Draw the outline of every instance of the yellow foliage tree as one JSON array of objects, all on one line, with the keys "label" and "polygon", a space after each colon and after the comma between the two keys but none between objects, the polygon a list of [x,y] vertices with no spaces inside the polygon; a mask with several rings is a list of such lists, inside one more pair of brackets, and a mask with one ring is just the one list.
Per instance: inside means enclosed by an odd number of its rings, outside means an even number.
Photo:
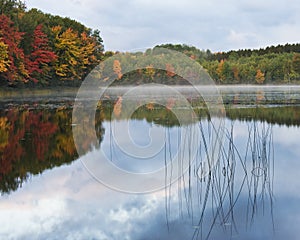
[{"label": "yellow foliage tree", "polygon": [[224,60],[222,59],[219,63],[217,68],[217,72],[219,79],[223,81],[225,77],[224,76],[223,72],[224,66]]},{"label": "yellow foliage tree", "polygon": [[150,65],[146,66],[145,72],[146,76],[151,77],[149,78],[153,79],[155,72],[156,72],[154,68],[153,69],[153,65]]},{"label": "yellow foliage tree", "polygon": [[8,53],[8,47],[0,38],[0,72],[6,72],[8,69],[10,63]]},{"label": "yellow foliage tree", "polygon": [[81,35],[81,39],[80,52],[81,52],[79,61],[81,65],[82,70],[84,71],[88,69],[90,65],[91,66],[94,67],[99,61],[96,57],[94,53],[96,49],[96,45],[95,41],[84,32]]},{"label": "yellow foliage tree", "polygon": [[58,60],[55,68],[57,76],[63,77],[68,79],[72,79],[79,76],[78,75],[76,69],[80,55],[79,47],[78,35],[71,29],[70,28],[63,32],[61,26],[56,26],[52,28],[52,30],[55,35],[55,46],[56,52],[58,56]]},{"label": "yellow foliage tree", "polygon": [[55,36],[55,44],[56,54],[58,55],[58,59],[55,70],[56,70],[56,74],[64,79],[69,79],[71,80],[76,78],[78,79],[82,78],[90,66],[94,66],[98,61],[94,53],[96,48],[96,44],[94,40],[84,32],[80,36],[77,32],[70,28],[62,32],[62,26],[56,26],[51,29]]}]

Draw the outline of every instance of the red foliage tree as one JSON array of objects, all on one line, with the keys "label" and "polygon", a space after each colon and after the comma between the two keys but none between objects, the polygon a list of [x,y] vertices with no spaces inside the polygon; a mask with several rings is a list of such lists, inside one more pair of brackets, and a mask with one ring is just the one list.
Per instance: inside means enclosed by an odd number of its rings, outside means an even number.
[{"label": "red foliage tree", "polygon": [[50,69],[50,64],[54,62],[57,58],[56,54],[52,51],[48,43],[49,42],[47,36],[42,30],[42,26],[41,24],[36,27],[34,31],[32,45],[31,43],[32,48],[32,52],[27,56],[26,57],[26,63],[29,75],[29,79],[35,82],[38,82],[38,80],[45,80],[49,77],[48,74],[51,68]]},{"label": "red foliage tree", "polygon": [[16,29],[13,22],[5,15],[0,15],[0,36],[5,44],[8,46],[8,51],[9,59],[10,63],[8,71],[1,73],[2,76],[9,81],[10,84],[17,80],[21,81],[25,81],[28,76],[28,72],[25,68],[24,60],[25,62],[24,54],[23,50],[19,47],[23,34]]}]

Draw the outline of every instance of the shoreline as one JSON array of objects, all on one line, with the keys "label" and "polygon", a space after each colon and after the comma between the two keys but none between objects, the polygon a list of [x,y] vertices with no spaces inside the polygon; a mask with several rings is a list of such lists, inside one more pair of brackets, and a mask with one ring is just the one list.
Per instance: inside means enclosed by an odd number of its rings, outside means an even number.
[{"label": "shoreline", "polygon": [[[195,87],[208,88],[206,89],[215,88],[218,90],[244,90],[275,89],[287,89],[292,88],[292,90],[300,90],[300,84],[268,84],[264,85],[248,84],[233,84],[211,85],[198,85],[194,86],[188,85],[172,85],[158,84],[154,84],[151,87],[150,84],[146,84],[145,88],[158,88],[162,85],[172,88],[185,90],[192,89]],[[53,94],[70,93],[78,92],[81,87],[59,86],[57,87],[33,88],[11,88],[7,87],[3,88],[0,88],[0,99],[6,97],[11,97],[30,96],[30,95],[37,96],[35,95],[41,96],[45,96]],[[110,86],[109,89],[114,90],[128,89],[139,88],[144,88],[143,84],[141,85],[131,85],[123,86],[125,85],[115,86]]]}]

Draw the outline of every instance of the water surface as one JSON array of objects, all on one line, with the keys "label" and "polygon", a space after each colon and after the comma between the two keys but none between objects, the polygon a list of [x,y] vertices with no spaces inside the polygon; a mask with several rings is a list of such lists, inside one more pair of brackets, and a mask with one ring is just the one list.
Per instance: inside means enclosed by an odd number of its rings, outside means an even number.
[{"label": "water surface", "polygon": [[[57,94],[39,95],[32,98],[11,98],[1,101],[0,120],[0,152],[1,156],[0,169],[0,239],[285,239],[298,239],[299,233],[300,213],[299,202],[300,198],[299,163],[300,152],[299,143],[300,123],[299,88],[277,87],[253,88],[248,89],[235,87],[220,87],[226,110],[225,127],[222,131],[223,135],[222,145],[218,155],[218,161],[211,172],[202,175],[213,128],[211,119],[193,97],[189,98],[197,114],[197,118],[180,125],[176,115],[172,113],[177,104],[171,101],[169,106],[161,106],[151,103],[140,107],[128,119],[125,108],[120,107],[118,97],[124,89],[113,89],[99,105],[95,118],[95,130],[98,142],[91,146],[88,132],[80,144],[87,154],[79,157],[73,141],[72,127],[76,127],[72,121],[72,108],[75,95],[62,94],[56,98]],[[163,189],[147,194],[130,194],[114,190],[102,184],[92,176],[83,164],[86,159],[97,162],[102,151],[117,168],[134,173],[148,173],[167,166],[167,171],[162,181]],[[147,158],[140,158],[128,153],[132,145],[128,138],[120,139],[121,145],[114,140],[114,129],[128,129],[133,142],[145,148],[151,144],[159,151]],[[182,173],[177,181],[172,181],[172,160],[188,159],[191,166],[187,169],[179,169]],[[155,140],[162,132],[164,137],[163,144],[159,142],[151,142],[151,137]],[[194,96],[187,88],[183,88],[185,96]],[[179,145],[184,148],[178,158],[174,158],[178,152]],[[183,128],[186,135],[182,138]],[[192,157],[188,152],[195,152]],[[190,142],[191,137],[197,140]],[[195,138],[195,132],[200,133]]]}]

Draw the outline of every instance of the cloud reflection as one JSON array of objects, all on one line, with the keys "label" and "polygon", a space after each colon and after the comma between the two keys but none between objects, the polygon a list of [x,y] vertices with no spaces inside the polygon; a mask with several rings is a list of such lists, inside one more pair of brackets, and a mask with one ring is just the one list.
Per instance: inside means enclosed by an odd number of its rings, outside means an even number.
[{"label": "cloud reflection", "polygon": [[[66,165],[61,167],[46,171],[42,175],[34,176],[17,191],[0,199],[0,239],[7,239],[131,239],[135,240],[146,239],[191,239],[200,216],[200,211],[196,208],[188,215],[186,209],[180,210],[180,201],[186,201],[178,197],[176,183],[172,187],[170,197],[170,214],[168,219],[169,229],[167,225],[165,204],[166,199],[164,191],[146,195],[135,195],[125,194],[113,191],[101,185],[89,175],[78,159],[70,165]],[[273,229],[270,212],[270,206],[266,204],[263,212],[262,204],[258,205],[257,214],[253,222],[246,223],[245,211],[249,200],[247,191],[243,191],[234,209],[235,219],[237,230],[232,233],[230,231],[224,232],[224,227],[217,218],[211,239],[260,239],[298,239],[300,218],[300,210],[299,206],[300,194],[298,190],[300,186],[299,175],[300,164],[298,160],[300,156],[299,150],[290,147],[298,145],[299,128],[292,128],[273,126],[275,159],[275,173],[274,190],[275,200],[273,208],[275,231]],[[234,121],[236,147],[243,150],[245,138],[247,134],[245,122]],[[207,214],[209,221],[203,223],[203,231],[209,231],[212,209],[208,206]],[[227,223],[228,227],[232,223],[230,219]],[[239,181],[240,177],[238,175],[235,181]],[[194,191],[197,186],[193,186]]]}]

